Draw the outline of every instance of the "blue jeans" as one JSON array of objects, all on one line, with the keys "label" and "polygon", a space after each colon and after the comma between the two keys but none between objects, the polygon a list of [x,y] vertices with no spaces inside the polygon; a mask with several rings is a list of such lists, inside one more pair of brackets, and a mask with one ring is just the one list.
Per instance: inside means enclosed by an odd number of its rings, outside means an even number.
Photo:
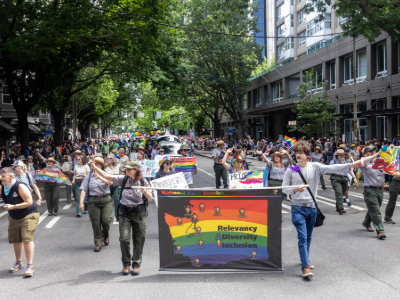
[{"label": "blue jeans", "polygon": [[309,266],[309,251],[311,242],[312,234],[316,220],[317,214],[317,210],[316,208],[297,206],[299,205],[293,205],[291,210],[292,214],[292,222],[296,228],[298,233],[298,247],[302,265],[302,269]]},{"label": "blue jeans", "polygon": [[333,157],[334,156],[327,156],[327,164],[330,165],[331,160],[332,162]]},{"label": "blue jeans", "polygon": [[[80,186],[81,188],[82,181],[77,181],[76,179],[75,183],[75,187],[76,203],[76,213],[79,214],[82,212],[79,209],[80,201],[81,191]],[[88,209],[88,205],[86,204],[84,204],[84,211],[87,211]]]}]

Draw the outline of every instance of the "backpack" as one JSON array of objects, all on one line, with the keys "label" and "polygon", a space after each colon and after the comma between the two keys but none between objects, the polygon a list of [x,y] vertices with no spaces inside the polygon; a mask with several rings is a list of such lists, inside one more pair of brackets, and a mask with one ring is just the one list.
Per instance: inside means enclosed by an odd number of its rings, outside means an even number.
[{"label": "backpack", "polygon": [[[123,190],[124,190],[126,185],[129,178],[128,176],[124,176],[124,178],[121,186],[121,190],[119,195],[118,208],[118,214],[119,212],[120,207],[120,203],[122,196]],[[148,205],[148,200],[143,194],[142,197],[144,210],[146,211],[146,218],[148,215],[147,209]],[[140,186],[145,186],[144,181],[144,179],[141,179],[140,182]],[[124,221],[124,216],[123,218],[123,223]]]}]

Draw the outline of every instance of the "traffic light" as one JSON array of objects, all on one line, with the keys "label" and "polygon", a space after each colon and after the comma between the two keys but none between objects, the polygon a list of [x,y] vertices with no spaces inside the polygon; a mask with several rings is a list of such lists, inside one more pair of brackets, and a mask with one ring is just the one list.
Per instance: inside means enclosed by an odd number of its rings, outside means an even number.
[{"label": "traffic light", "polygon": [[153,111],[153,119],[156,118],[156,111]]},{"label": "traffic light", "polygon": [[122,111],[118,110],[118,117],[121,117],[121,112]]},{"label": "traffic light", "polygon": [[137,112],[135,110],[134,115],[135,120],[137,117]]}]

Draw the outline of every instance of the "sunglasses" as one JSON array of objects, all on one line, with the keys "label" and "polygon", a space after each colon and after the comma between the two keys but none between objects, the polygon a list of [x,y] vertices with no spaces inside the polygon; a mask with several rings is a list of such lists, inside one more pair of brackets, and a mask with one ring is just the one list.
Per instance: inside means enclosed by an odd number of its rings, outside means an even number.
[{"label": "sunglasses", "polygon": [[82,159],[78,158],[77,157],[77,161],[80,161]]},{"label": "sunglasses", "polygon": [[168,165],[171,165],[171,162],[167,162],[164,164]]}]

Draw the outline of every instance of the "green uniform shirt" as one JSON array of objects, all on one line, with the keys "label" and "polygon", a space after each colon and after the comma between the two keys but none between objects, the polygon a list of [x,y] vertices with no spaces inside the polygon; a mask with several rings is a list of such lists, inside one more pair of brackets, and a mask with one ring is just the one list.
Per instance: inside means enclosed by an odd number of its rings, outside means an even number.
[{"label": "green uniform shirt", "polygon": [[109,150],[109,146],[107,145],[103,145],[102,148],[102,153],[108,153]]},{"label": "green uniform shirt", "polygon": [[157,128],[157,121],[153,120],[152,123],[152,127],[153,129]]}]

